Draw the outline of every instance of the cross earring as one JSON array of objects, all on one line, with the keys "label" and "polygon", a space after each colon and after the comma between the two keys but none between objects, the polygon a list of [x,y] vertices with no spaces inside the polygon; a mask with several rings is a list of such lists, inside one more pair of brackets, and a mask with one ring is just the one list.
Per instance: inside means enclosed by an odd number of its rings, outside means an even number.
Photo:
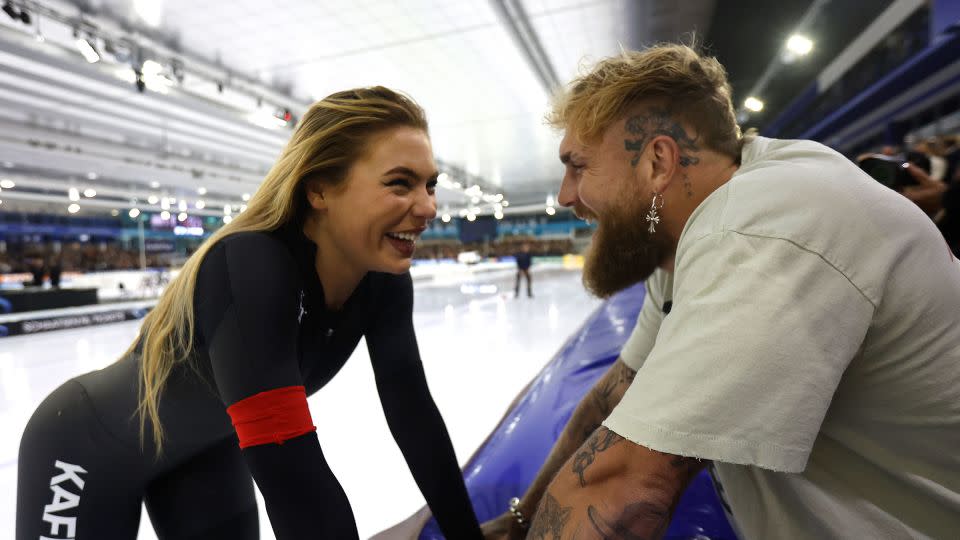
[{"label": "cross earring", "polygon": [[[646,216],[646,220],[649,224],[648,231],[651,234],[655,233],[655,225],[660,223],[660,219],[657,210],[663,207],[663,195],[655,193],[652,201],[650,210]],[[661,198],[658,206],[657,204],[657,197]]]}]

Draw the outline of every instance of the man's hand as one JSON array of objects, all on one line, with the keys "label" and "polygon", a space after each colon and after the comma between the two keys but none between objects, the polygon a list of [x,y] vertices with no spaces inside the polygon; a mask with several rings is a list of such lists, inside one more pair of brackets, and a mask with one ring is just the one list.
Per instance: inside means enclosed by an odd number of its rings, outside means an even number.
[{"label": "man's hand", "polygon": [[522,540],[525,536],[525,532],[519,525],[515,517],[508,512],[482,524],[481,528],[484,535],[485,540]]}]

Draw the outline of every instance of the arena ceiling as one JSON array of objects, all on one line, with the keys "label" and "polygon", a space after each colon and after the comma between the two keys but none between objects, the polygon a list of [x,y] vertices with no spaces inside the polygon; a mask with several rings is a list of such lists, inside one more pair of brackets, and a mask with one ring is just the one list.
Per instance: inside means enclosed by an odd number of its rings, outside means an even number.
[{"label": "arena ceiling", "polygon": [[[559,135],[542,123],[551,92],[574,76],[582,64],[616,53],[620,47],[636,48],[662,40],[689,39],[692,33],[728,67],[737,103],[759,88],[768,107],[742,121],[762,127],[891,1],[785,0],[774,5],[764,1],[662,0],[210,0],[202,3],[189,0],[13,0],[15,10],[29,12],[30,25],[0,14],[0,172],[17,185],[0,193],[4,209],[31,208],[65,212],[69,188],[94,189],[98,195],[79,201],[84,214],[132,208],[159,210],[164,197],[200,215],[222,215],[226,206],[238,212],[244,195],[253,191],[291,133],[274,118],[289,109],[295,119],[314,100],[344,88],[380,84],[403,90],[420,102],[428,112],[435,152],[450,180],[440,191],[440,205],[452,212],[476,206],[491,214],[500,193],[511,203],[505,212],[542,209],[546,198],[556,192],[562,170],[556,157]],[[779,59],[787,36],[804,26],[816,43],[813,54],[786,67]],[[143,92],[138,92],[133,68],[153,58],[159,66]],[[76,40],[88,39],[102,59],[94,64],[85,62]]]}]

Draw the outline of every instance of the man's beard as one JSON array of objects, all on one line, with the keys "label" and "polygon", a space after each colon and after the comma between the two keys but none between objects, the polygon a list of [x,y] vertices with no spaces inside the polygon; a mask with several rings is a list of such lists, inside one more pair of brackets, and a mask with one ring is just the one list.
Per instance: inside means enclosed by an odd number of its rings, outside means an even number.
[{"label": "man's beard", "polygon": [[617,292],[648,278],[669,253],[669,242],[660,231],[650,234],[644,214],[649,210],[650,200],[635,202],[626,204],[611,211],[598,220],[599,224],[585,258],[583,282],[587,290],[599,298],[607,298]]}]

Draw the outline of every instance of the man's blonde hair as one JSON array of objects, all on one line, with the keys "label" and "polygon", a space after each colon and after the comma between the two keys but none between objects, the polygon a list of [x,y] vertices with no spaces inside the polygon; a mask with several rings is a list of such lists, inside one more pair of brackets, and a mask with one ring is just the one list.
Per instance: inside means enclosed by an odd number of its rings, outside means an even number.
[{"label": "man's blonde hair", "polygon": [[740,156],[742,136],[735,115],[725,69],[715,58],[702,55],[688,45],[662,44],[640,51],[624,51],[619,55],[602,60],[589,71],[573,80],[563,92],[557,95],[546,121],[556,128],[569,130],[582,142],[598,141],[606,129],[641,102],[651,102],[663,107],[673,118],[695,128],[698,142],[705,147],[736,159]]}]

